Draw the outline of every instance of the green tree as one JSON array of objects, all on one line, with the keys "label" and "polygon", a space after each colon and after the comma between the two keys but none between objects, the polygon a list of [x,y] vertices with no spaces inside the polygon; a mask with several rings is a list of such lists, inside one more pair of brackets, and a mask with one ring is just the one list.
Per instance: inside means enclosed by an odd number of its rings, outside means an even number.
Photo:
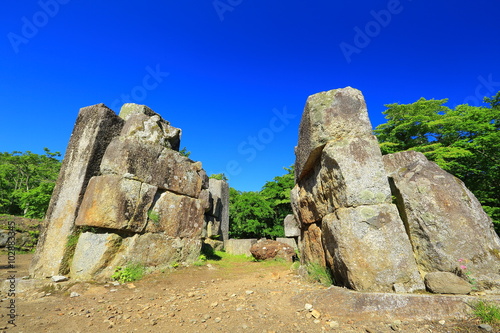
[{"label": "green tree", "polygon": [[35,154],[29,151],[23,153],[16,151],[12,153],[0,153],[0,213],[16,215],[21,215],[34,218],[43,218],[49,203],[52,192],[60,169],[61,163],[57,158],[61,156],[59,152],[52,153],[49,149],[45,148],[45,155],[41,155]]},{"label": "green tree", "polygon": [[230,206],[229,210],[230,220],[230,236],[236,238],[258,238],[262,237],[273,238],[284,236],[284,228],[283,221],[286,216],[292,212],[290,201],[290,192],[294,185],[294,172],[293,167],[285,168],[287,174],[276,177],[271,181],[266,182],[261,191],[257,192],[241,192],[230,187]]},{"label": "green tree", "polygon": [[272,225],[274,213],[269,202],[258,192],[240,192],[232,188],[230,190],[230,205],[229,209],[230,221],[230,233],[231,237],[240,238],[257,238],[271,236],[273,230]]},{"label": "green tree", "polygon": [[500,109],[500,91],[499,91],[492,97],[491,98],[487,97],[484,98],[484,102],[490,104],[490,107],[494,109]]},{"label": "green tree", "polygon": [[295,184],[294,171],[294,167],[293,165],[289,168],[284,168],[287,172],[285,175],[276,177],[271,181],[266,182],[261,191],[261,195],[269,201],[274,212],[274,225],[281,227],[281,231],[280,236],[284,236],[283,223],[284,220],[287,215],[292,213],[290,197],[290,193]]},{"label": "green tree", "polygon": [[384,154],[407,150],[413,150],[421,152],[429,159],[437,163],[440,167],[461,179],[465,184],[475,195],[481,203],[486,212],[491,216],[498,233],[500,229],[500,120],[500,92],[493,97],[484,99],[492,107],[477,107],[466,105],[459,105],[453,109],[443,106],[448,100],[427,100],[423,98],[412,104],[389,104],[384,112],[388,123],[378,125],[375,130],[381,149]]}]

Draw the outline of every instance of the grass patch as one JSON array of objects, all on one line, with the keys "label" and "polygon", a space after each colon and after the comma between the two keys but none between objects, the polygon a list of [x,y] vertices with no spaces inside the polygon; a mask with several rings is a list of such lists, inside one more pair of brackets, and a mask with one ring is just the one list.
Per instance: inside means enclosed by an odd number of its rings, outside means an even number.
[{"label": "grass patch", "polygon": [[214,251],[210,254],[201,254],[206,256],[206,262],[223,268],[232,266],[236,264],[247,263],[255,263],[257,262],[261,265],[265,267],[272,266],[287,266],[291,263],[282,258],[273,259],[271,260],[259,261],[254,258],[255,257],[243,255],[235,255],[227,253],[223,251]]},{"label": "grass patch", "polygon": [[201,255],[204,256],[205,256],[205,261],[208,260],[220,260],[223,258],[215,253],[221,251],[215,251],[213,247],[210,244],[204,243],[202,245],[201,251]]},{"label": "grass patch", "polygon": [[118,281],[122,283],[135,281],[141,279],[144,275],[145,271],[145,267],[137,263],[131,263],[124,267],[117,267],[114,274],[112,276],[113,279]]},{"label": "grass patch", "polygon": [[80,234],[80,232],[76,232],[78,233],[74,233],[68,236],[67,242],[66,244],[66,248],[70,249],[71,248],[76,248],[76,246],[78,242]]},{"label": "grass patch", "polygon": [[206,264],[207,260],[207,256],[205,254],[201,254],[198,258],[193,264],[195,266],[204,266]]},{"label": "grass patch", "polygon": [[328,270],[324,267],[317,263],[311,263],[306,266],[306,267],[308,275],[310,280],[314,282],[318,282],[323,285],[326,286],[330,286],[333,284],[333,280]]},{"label": "grass patch", "polygon": [[292,263],[288,261],[283,258],[276,258],[270,260],[260,261],[260,262],[264,267],[281,266],[289,268]]},{"label": "grass patch", "polygon": [[221,251],[214,251],[213,256],[209,257],[207,255],[207,263],[223,268],[230,267],[235,264],[252,262],[254,258],[243,255],[234,255]]},{"label": "grass patch", "polygon": [[489,324],[500,324],[500,306],[492,303],[488,303],[483,301],[479,301],[472,305],[474,315],[481,320],[481,322]]}]

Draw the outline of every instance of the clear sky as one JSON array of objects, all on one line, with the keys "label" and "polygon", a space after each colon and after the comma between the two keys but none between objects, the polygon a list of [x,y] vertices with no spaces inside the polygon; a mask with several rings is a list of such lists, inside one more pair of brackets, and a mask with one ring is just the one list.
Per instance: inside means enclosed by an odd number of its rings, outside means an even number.
[{"label": "clear sky", "polygon": [[29,151],[42,154],[44,146],[64,154],[79,108],[103,102],[117,112],[124,102],[146,104],[183,131],[181,145],[192,152],[191,158],[200,161],[209,174],[223,172],[229,177],[231,186],[241,191],[260,190],[264,182],[286,172],[282,169],[293,164],[299,122],[307,96],[318,92],[350,86],[361,90],[365,97],[373,127],[383,122],[384,103],[411,103],[421,97],[438,99],[449,98],[449,107],[465,103],[478,106],[483,96],[490,96],[500,89],[500,2],[492,0],[457,1],[405,0],[338,1],[184,0],[107,1],[83,0],[49,0],[33,1],[5,0],[0,15],[0,152]]}]

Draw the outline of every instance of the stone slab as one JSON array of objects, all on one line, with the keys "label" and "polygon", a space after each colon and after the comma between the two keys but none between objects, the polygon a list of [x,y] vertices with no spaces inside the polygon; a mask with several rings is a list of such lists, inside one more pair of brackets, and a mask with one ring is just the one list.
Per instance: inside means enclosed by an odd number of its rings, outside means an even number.
[{"label": "stone slab", "polygon": [[245,255],[249,257],[253,256],[252,255],[250,251],[250,249],[254,243],[255,244],[258,240],[256,239],[228,239],[228,240],[224,242],[224,247],[226,252],[233,255]]},{"label": "stone slab", "polygon": [[30,274],[36,278],[40,278],[67,273],[69,267],[64,261],[67,240],[74,230],[74,223],[86,188],[91,177],[97,175],[102,157],[109,143],[122,130],[123,120],[103,104],[81,108],[67,148],[59,175],[46,215],[46,221],[41,233],[37,247],[30,269]]}]

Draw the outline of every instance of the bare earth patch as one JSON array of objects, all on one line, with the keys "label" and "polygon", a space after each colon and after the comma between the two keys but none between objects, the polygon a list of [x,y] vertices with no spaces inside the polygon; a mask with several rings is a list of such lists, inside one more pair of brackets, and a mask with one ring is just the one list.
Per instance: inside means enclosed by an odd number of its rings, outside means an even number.
[{"label": "bare earth patch", "polygon": [[[479,323],[462,311],[465,307],[452,308],[459,302],[457,297],[440,296],[440,301],[436,303],[424,301],[416,296],[410,300],[393,294],[354,293],[341,288],[329,288],[303,280],[292,271],[289,263],[271,262],[236,262],[226,263],[220,261],[201,266],[195,266],[149,275],[139,281],[117,285],[111,282],[106,284],[63,282],[61,290],[45,287],[16,295],[16,327],[8,326],[7,307],[10,301],[2,290],[0,328],[6,332],[22,332],[26,333],[43,332],[373,332],[487,332],[478,327]],[[27,275],[27,269],[32,255],[16,255],[16,277]],[[0,276],[3,280],[7,277],[6,257],[2,255]],[[446,308],[456,312],[458,320],[447,314]],[[71,293],[81,295],[70,298]]]}]

